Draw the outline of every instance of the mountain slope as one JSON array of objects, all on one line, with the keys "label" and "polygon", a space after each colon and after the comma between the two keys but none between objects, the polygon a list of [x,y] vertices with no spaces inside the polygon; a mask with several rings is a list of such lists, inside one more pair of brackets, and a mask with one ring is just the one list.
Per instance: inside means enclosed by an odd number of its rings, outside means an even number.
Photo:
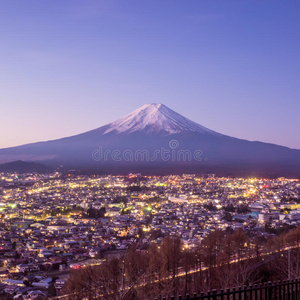
[{"label": "mountain slope", "polygon": [[38,161],[53,167],[63,165],[67,168],[92,169],[108,173],[128,172],[132,171],[164,173],[173,172],[213,172],[238,174],[258,171],[265,174],[300,176],[300,150],[294,150],[286,147],[260,142],[251,142],[220,134],[198,124],[180,115],[162,104],[147,104],[124,117],[96,129],[77,135],[47,142],[42,142],[4,149],[0,149],[0,162],[6,162],[18,160],[33,161]]}]

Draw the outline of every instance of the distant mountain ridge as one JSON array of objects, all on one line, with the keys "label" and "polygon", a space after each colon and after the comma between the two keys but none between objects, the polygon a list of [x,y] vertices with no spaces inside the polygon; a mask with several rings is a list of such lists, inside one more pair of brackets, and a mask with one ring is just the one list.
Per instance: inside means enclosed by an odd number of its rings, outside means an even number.
[{"label": "distant mountain ridge", "polygon": [[31,162],[27,162],[19,160],[20,161],[15,161],[7,163],[1,164],[0,165],[0,172],[9,172],[28,173],[32,173],[30,172],[39,173],[47,173],[51,171],[51,169],[44,165],[39,163]]},{"label": "distant mountain ridge", "polygon": [[125,173],[136,171],[144,173],[178,173],[182,172],[205,173],[215,173],[225,175],[240,175],[256,174],[266,176],[285,176],[300,177],[300,150],[291,149],[286,147],[260,142],[253,142],[228,136],[218,133],[192,121],[179,114],[162,104],[146,104],[133,112],[113,122],[87,132],[73,136],[51,141],[34,143],[10,148],[0,149],[0,162],[9,162],[18,160],[38,162],[54,168],[62,165],[66,169],[93,170],[105,173]]}]

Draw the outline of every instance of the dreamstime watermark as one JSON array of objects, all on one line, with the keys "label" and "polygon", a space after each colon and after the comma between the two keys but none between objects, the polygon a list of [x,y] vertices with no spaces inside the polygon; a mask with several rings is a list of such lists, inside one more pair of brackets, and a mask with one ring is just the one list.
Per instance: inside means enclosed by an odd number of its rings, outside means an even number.
[{"label": "dreamstime watermark", "polygon": [[98,161],[110,161],[110,160],[118,162],[125,161],[125,162],[142,161],[147,162],[162,161],[166,162],[171,161],[195,161],[199,162],[207,159],[203,157],[203,151],[199,149],[192,151],[188,149],[179,149],[180,144],[178,140],[173,139],[168,144],[169,148],[160,147],[160,149],[156,149],[150,152],[149,150],[145,149],[144,150],[140,149],[134,151],[130,150],[123,150],[115,149],[113,150],[105,149],[101,146],[97,149],[92,152],[92,156],[93,160]]}]

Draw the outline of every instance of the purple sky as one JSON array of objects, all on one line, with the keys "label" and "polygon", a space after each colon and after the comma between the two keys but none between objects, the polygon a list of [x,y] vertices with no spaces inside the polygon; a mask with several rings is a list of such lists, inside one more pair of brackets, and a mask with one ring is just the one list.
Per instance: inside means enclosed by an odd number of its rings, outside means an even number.
[{"label": "purple sky", "polygon": [[31,1],[0,1],[0,148],[44,140],[54,139],[87,131],[99,127],[120,117],[147,103],[163,103],[179,113],[213,130],[235,137],[274,143],[300,149],[299,131],[300,127],[300,38],[300,1],[241,1],[167,0],[91,1],[65,0]]}]

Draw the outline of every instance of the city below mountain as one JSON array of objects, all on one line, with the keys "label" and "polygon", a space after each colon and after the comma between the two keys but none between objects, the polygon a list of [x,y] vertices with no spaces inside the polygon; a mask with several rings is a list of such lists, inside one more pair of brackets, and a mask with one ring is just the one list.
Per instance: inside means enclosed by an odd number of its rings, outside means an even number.
[{"label": "city below mountain", "polygon": [[34,143],[10,148],[0,149],[0,164],[17,161],[38,162],[50,168],[60,168],[65,170],[74,169],[86,172],[113,173],[120,173],[139,172],[147,174],[161,174],[190,172],[197,173],[215,173],[219,175],[234,176],[265,176],[274,177],[279,176],[300,177],[300,150],[290,149],[290,148],[262,142],[253,142],[224,135],[211,130],[196,123],[175,112],[162,104],[147,104],[127,115],[111,123],[85,133],[73,136],[45,142]]}]

